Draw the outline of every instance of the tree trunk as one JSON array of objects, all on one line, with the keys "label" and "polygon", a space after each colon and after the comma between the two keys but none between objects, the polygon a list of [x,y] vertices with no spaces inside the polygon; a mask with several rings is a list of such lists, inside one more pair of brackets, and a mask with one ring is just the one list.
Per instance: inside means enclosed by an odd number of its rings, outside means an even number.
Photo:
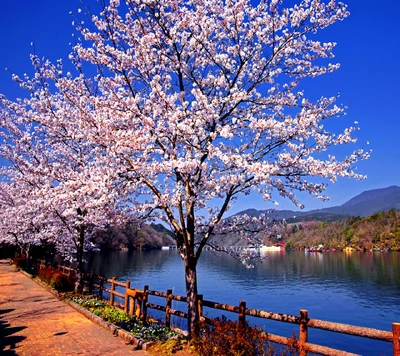
[{"label": "tree trunk", "polygon": [[186,293],[187,299],[188,321],[188,334],[189,339],[193,338],[199,334],[199,324],[198,326],[199,318],[199,313],[197,299],[198,292],[197,287],[197,281],[196,258],[189,256],[185,256],[184,262],[185,268]]},{"label": "tree trunk", "polygon": [[84,284],[83,275],[83,258],[84,244],[85,230],[83,226],[82,225],[79,229],[79,233],[77,247],[77,262],[75,287],[75,292],[80,293],[84,292],[83,291]]},{"label": "tree trunk", "polygon": [[25,250],[26,266],[26,267],[29,271],[30,267],[30,245],[28,245]]}]

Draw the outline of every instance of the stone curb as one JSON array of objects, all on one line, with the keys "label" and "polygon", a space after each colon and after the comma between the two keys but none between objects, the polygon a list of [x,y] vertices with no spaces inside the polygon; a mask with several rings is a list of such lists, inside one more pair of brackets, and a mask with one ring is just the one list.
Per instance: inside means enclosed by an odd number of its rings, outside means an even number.
[{"label": "stone curb", "polygon": [[147,342],[142,339],[137,338],[127,331],[111,323],[107,322],[100,318],[81,306],[67,299],[65,299],[63,294],[58,292],[50,287],[46,284],[35,278],[31,275],[25,271],[19,268],[14,266],[17,270],[28,278],[32,279],[36,283],[49,292],[55,296],[61,301],[65,303],[80,313],[93,322],[101,326],[109,331],[114,335],[119,337],[129,344],[133,345],[135,349],[140,350],[147,350],[155,343],[151,341]]}]

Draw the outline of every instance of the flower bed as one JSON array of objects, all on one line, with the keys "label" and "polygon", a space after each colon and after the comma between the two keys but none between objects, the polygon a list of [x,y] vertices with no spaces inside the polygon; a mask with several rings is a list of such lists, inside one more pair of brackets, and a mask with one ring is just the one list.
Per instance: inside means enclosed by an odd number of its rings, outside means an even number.
[{"label": "flower bed", "polygon": [[173,337],[178,337],[179,335],[158,323],[141,321],[137,317],[128,315],[121,310],[111,306],[105,301],[88,297],[81,297],[72,296],[70,300],[86,309],[103,320],[113,324],[131,333],[136,337],[148,341],[166,340]]}]

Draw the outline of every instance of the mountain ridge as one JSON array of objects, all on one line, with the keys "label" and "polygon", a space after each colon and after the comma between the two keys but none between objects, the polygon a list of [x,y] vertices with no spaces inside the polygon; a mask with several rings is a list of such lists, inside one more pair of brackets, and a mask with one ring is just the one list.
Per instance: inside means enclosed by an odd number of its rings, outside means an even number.
[{"label": "mountain ridge", "polygon": [[259,210],[252,208],[246,209],[234,215],[241,215],[245,214],[257,217],[263,213],[270,217],[278,220],[283,219],[288,220],[288,222],[295,222],[304,219],[317,220],[330,222],[342,219],[351,216],[359,216],[363,217],[371,215],[378,212],[394,209],[400,209],[400,186],[393,185],[388,187],[369,190],[362,192],[341,205],[319,209],[315,209],[307,211],[281,210],[275,210],[271,211],[263,210]]}]

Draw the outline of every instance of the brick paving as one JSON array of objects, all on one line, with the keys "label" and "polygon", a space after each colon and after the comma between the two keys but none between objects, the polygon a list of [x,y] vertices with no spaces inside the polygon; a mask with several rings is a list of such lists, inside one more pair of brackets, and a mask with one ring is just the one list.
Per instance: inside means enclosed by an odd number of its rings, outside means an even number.
[{"label": "brick paving", "polygon": [[39,356],[90,355],[133,355],[140,356],[149,355],[146,351],[133,349],[133,347],[101,326],[94,323],[33,281],[10,265],[8,260],[0,260],[0,354],[5,355]]}]

